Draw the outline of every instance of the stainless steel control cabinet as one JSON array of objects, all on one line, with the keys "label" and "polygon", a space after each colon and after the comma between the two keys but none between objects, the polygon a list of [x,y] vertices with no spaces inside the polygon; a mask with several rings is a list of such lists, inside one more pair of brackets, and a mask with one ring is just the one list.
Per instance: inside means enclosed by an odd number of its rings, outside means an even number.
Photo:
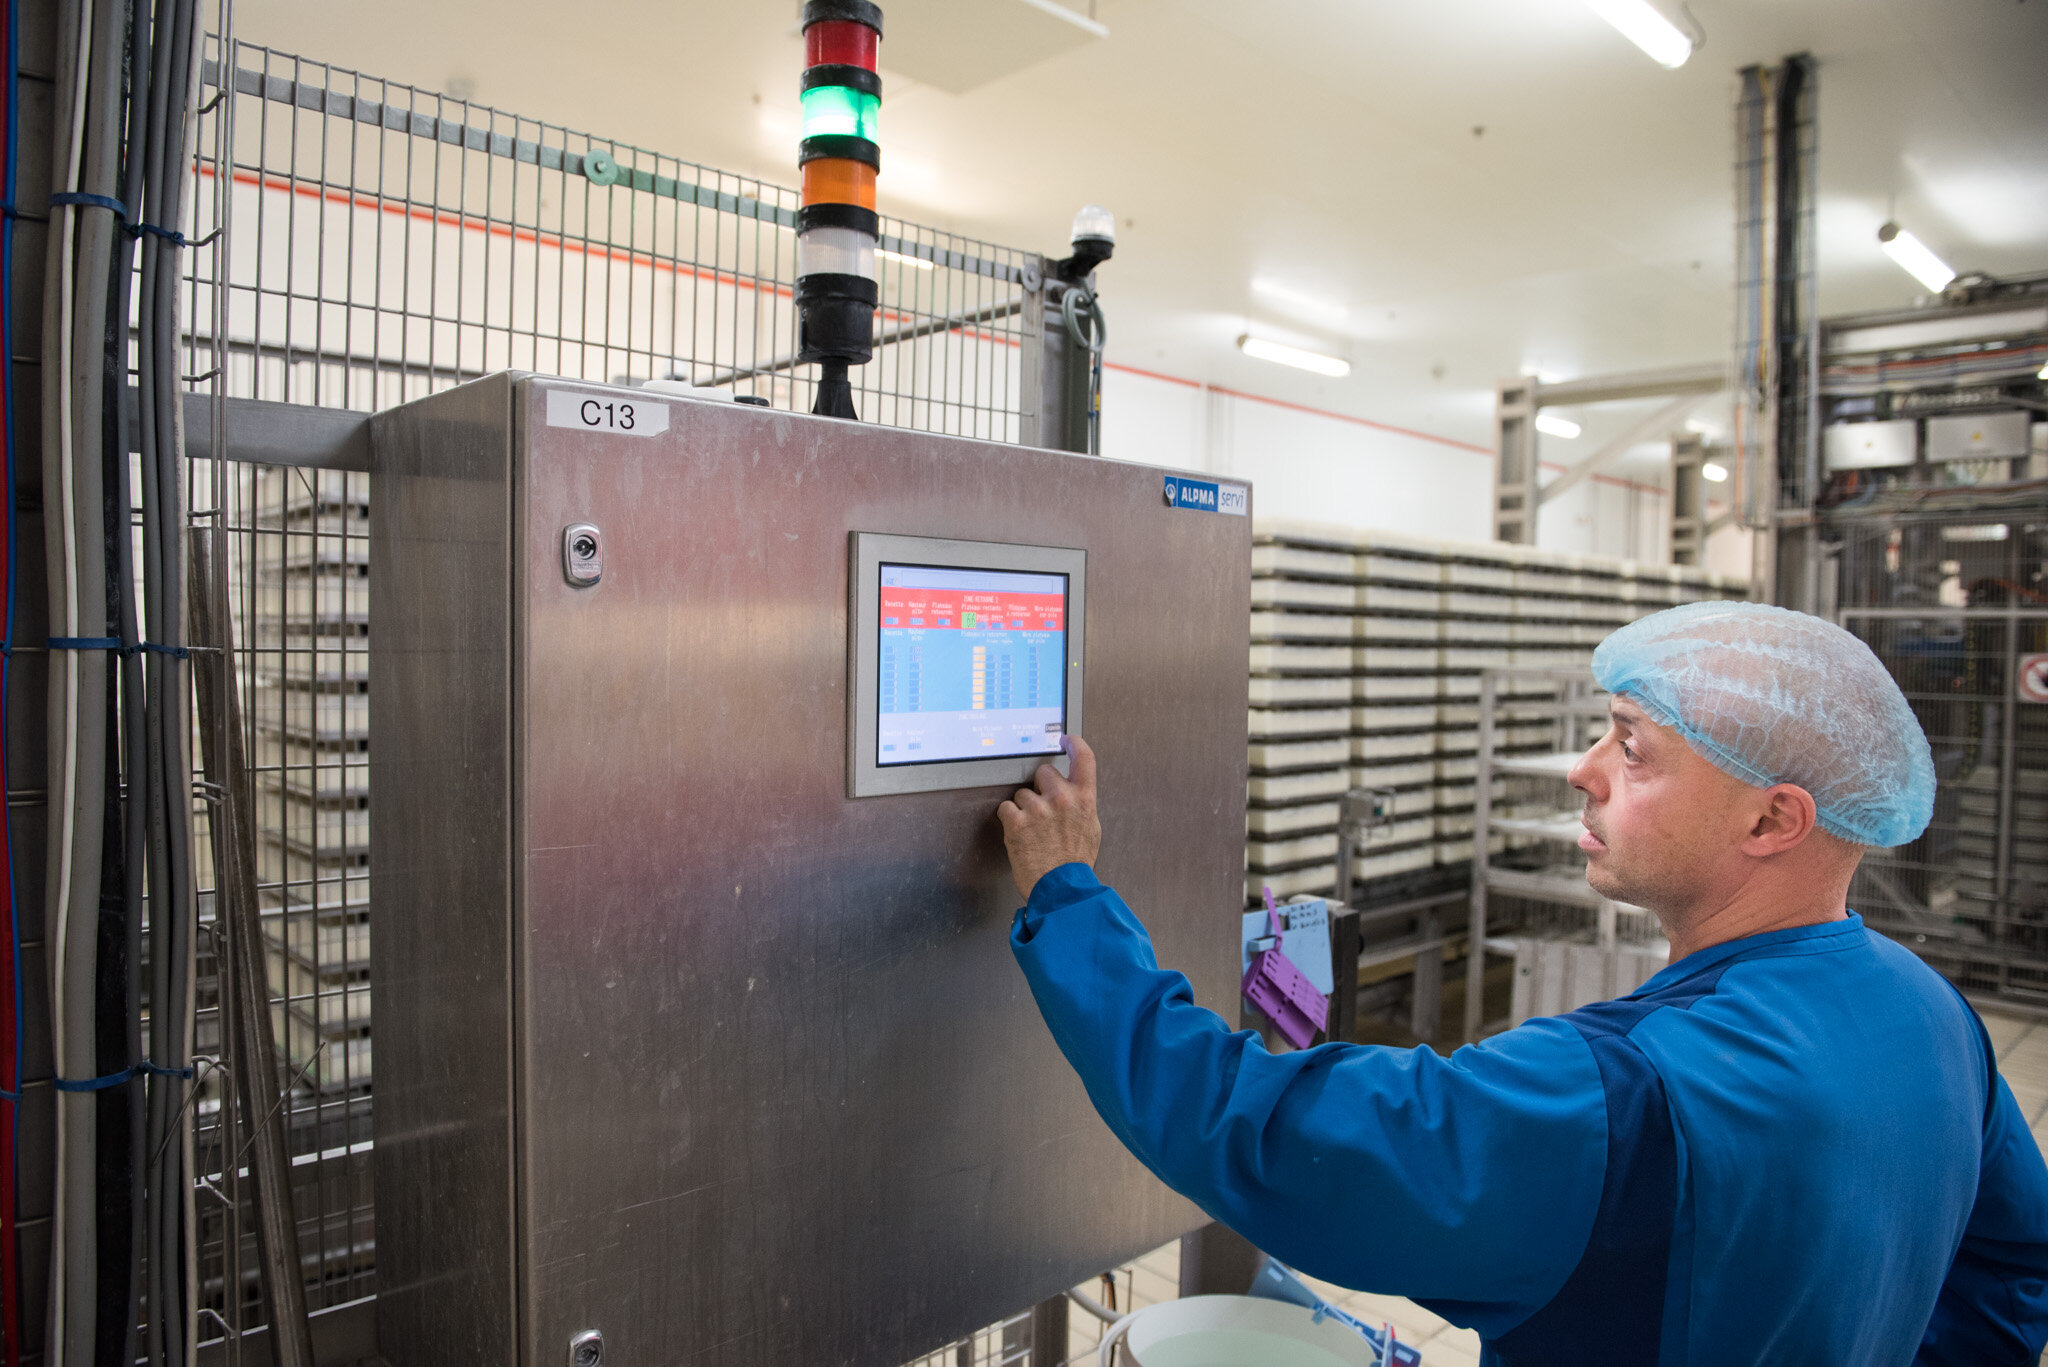
[{"label": "stainless steel control cabinet", "polygon": [[1245,802],[1249,519],[1167,507],[1158,468],[505,373],[378,415],[372,567],[377,1249],[381,1349],[396,1367],[566,1367],[577,1354],[619,1367],[683,1363],[893,1366],[1194,1227],[1203,1218],[1125,1153],[1096,1116],[1038,1016],[1006,942],[1015,906],[990,789],[847,797],[848,539],[869,532],[1079,548],[1087,553],[1087,730],[1104,763],[1102,875],[1127,896],[1202,1002],[1234,1016]]}]

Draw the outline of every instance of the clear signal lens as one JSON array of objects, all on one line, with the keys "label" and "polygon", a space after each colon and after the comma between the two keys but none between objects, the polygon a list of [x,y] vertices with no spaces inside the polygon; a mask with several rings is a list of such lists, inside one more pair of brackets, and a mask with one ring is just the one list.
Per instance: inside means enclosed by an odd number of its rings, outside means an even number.
[{"label": "clear signal lens", "polygon": [[1091,238],[1114,241],[1116,224],[1114,214],[1102,205],[1089,204],[1083,206],[1075,215],[1071,229],[1070,244]]},{"label": "clear signal lens", "polygon": [[798,239],[798,272],[800,276],[823,274],[851,275],[871,279],[875,277],[875,238],[854,229],[817,226],[805,232]]}]

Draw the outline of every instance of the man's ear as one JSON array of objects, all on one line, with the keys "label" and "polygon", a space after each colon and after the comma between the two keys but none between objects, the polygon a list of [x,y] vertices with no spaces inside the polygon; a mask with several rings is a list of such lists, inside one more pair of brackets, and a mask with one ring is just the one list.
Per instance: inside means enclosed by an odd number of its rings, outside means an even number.
[{"label": "man's ear", "polygon": [[1817,827],[1817,805],[1808,791],[1794,784],[1779,784],[1765,790],[1748,835],[1743,844],[1743,852],[1754,857],[1767,857],[1794,849],[1803,843]]}]

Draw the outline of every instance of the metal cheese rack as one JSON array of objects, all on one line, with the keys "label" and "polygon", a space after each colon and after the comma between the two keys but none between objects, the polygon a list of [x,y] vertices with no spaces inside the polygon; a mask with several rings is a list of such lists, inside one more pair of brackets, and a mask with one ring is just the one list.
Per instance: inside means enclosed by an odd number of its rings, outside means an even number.
[{"label": "metal cheese rack", "polygon": [[1435,1038],[1442,964],[1464,952],[1468,934],[1455,909],[1468,895],[1479,826],[1478,798],[1486,793],[1493,825],[1484,835],[1492,853],[1543,844],[1541,825],[1513,830],[1500,822],[1535,821],[1541,812],[1508,807],[1506,760],[1537,760],[1563,746],[1553,708],[1496,713],[1490,744],[1496,768],[1480,776],[1481,689],[1487,671],[1499,671],[1496,702],[1554,691],[1559,674],[1581,679],[1593,647],[1616,627],[1677,603],[1746,597],[1748,584],[1695,566],[1651,565],[1503,543],[1460,543],[1340,525],[1261,518],[1254,525],[1249,704],[1250,772],[1246,891],[1248,905],[1269,885],[1278,896],[1331,895],[1360,910],[1360,1013],[1371,1014],[1408,999],[1412,1034]]}]

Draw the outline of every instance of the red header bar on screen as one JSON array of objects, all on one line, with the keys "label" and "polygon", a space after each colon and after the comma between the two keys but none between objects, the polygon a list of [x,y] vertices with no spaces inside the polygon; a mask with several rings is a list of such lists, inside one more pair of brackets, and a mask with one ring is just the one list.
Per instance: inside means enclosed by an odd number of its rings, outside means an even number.
[{"label": "red header bar on screen", "polygon": [[1064,623],[1064,594],[884,587],[880,589],[880,625],[895,628],[1060,631]]}]

